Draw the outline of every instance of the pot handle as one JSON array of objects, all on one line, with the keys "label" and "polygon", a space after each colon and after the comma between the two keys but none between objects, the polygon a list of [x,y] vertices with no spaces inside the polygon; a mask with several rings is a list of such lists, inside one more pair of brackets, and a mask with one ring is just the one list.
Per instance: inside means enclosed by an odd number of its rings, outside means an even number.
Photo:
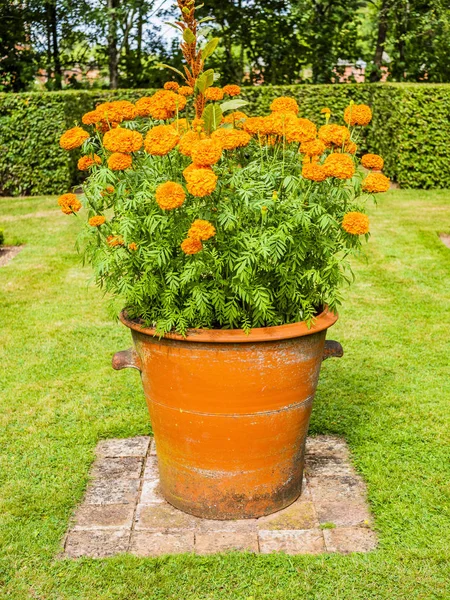
[{"label": "pot handle", "polygon": [[129,349],[118,352],[114,354],[112,361],[112,367],[116,370],[120,370],[126,368],[134,368],[141,371],[141,362],[139,357],[134,348],[129,348]]},{"label": "pot handle", "polygon": [[340,343],[336,341],[330,340],[326,340],[325,343],[324,351],[322,360],[325,360],[330,357],[342,357],[344,353],[343,349]]}]

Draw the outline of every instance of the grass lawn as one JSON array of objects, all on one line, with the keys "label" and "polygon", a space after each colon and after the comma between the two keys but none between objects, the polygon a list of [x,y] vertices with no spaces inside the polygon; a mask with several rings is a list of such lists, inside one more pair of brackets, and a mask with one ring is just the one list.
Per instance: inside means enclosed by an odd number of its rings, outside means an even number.
[{"label": "grass lawn", "polygon": [[[357,469],[365,476],[380,547],[371,554],[304,556],[229,554],[206,557],[187,555],[149,559],[123,555],[103,560],[60,560],[58,556],[70,514],[83,495],[98,439],[151,433],[138,374],[133,369],[115,373],[110,366],[112,353],[130,346],[129,331],[109,317],[104,298],[93,285],[88,285],[90,269],[81,267],[73,247],[78,227],[77,218],[61,214],[54,198],[0,199],[0,225],[6,232],[6,242],[21,241],[27,245],[11,264],[0,269],[0,599],[83,600],[177,600],[446,599],[450,599],[450,418],[450,250],[442,244],[436,233],[450,230],[450,191],[393,191],[380,197],[378,207],[371,210],[372,234],[366,257],[355,261],[357,280],[329,337],[339,340],[345,349],[345,358],[324,362],[310,432],[343,435],[349,443]],[[38,210],[42,216],[26,217]]]}]

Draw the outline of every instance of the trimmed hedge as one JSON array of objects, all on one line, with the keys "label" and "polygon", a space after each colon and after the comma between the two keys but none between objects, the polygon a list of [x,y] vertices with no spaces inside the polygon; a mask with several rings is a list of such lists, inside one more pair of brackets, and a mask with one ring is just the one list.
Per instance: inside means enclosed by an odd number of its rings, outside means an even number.
[{"label": "trimmed hedge", "polygon": [[[339,85],[315,85],[269,86],[244,88],[243,95],[251,104],[246,110],[255,114],[266,114],[273,98],[282,95],[295,96],[301,108],[301,115],[312,119],[317,123],[321,122],[320,108],[327,106],[339,117],[350,100],[371,105],[374,113],[374,120],[364,131],[364,138],[360,144],[360,149],[380,153],[385,159],[385,172],[403,188],[450,188],[450,84],[344,84]],[[59,148],[58,140],[62,132],[80,121],[82,115],[100,102],[115,99],[127,99],[134,101],[144,95],[150,95],[154,90],[138,90],[53,92],[18,94],[0,94],[0,195],[24,195],[57,194],[67,190],[81,180],[76,168],[77,152],[67,153]]]}]

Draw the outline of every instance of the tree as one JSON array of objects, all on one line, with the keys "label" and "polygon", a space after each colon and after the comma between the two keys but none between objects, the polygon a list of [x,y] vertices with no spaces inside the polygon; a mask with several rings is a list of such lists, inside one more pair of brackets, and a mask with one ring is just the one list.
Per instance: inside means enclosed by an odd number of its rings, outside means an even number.
[{"label": "tree", "polygon": [[14,0],[7,0],[0,4],[0,91],[17,92],[25,90],[33,79],[36,66],[35,60],[36,58],[30,44],[30,35],[27,11],[23,4]]}]

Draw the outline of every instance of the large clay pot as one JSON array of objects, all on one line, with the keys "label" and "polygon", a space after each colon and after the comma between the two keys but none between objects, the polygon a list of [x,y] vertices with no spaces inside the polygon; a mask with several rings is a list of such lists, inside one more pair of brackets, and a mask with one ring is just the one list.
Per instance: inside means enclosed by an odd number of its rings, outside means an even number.
[{"label": "large clay pot", "polygon": [[326,331],[338,317],[325,309],[310,328],[303,322],[281,326],[253,329],[248,335],[241,330],[189,330],[187,337],[169,333],[162,338],[156,337],[153,329],[144,328],[122,313],[120,319],[131,331],[135,349],[118,352],[113,359],[114,369],[133,367],[140,370],[157,449],[162,494],[170,504],[188,513],[210,519],[228,519],[251,518],[269,514],[286,507],[297,499],[301,493],[305,443],[313,401],[322,360],[328,356],[342,356],[342,347],[336,342],[325,342]]}]

